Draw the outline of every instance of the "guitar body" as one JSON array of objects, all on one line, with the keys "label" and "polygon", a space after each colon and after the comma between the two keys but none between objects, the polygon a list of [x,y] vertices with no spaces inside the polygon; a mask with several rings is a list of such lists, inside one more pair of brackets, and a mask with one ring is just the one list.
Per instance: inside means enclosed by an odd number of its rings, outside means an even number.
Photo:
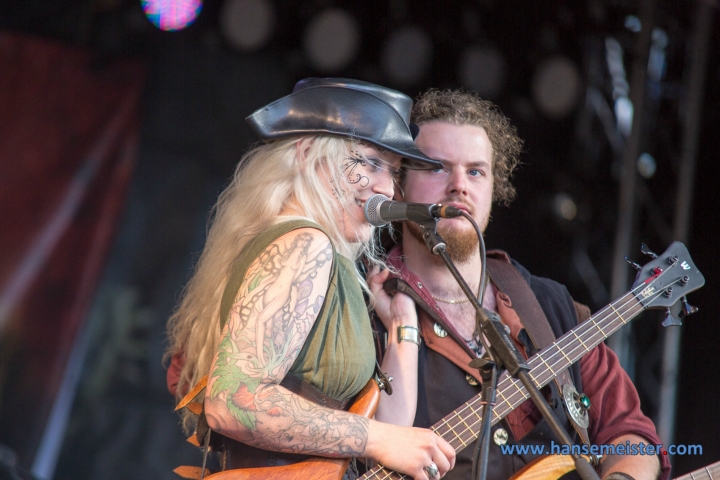
[{"label": "guitar body", "polygon": [[566,474],[575,470],[575,464],[573,458],[568,455],[549,455],[542,456],[532,461],[512,476],[509,480],[556,480]]},{"label": "guitar body", "polygon": [[[349,466],[350,458],[338,459],[319,457],[315,457],[291,465],[270,467],[264,467],[245,469],[233,469],[217,472],[204,478],[208,480],[304,480],[310,478],[318,480],[341,480]],[[349,412],[369,418],[373,417],[376,412],[380,397],[380,391],[376,380],[372,378],[358,395]],[[195,467],[199,475],[201,468]],[[184,475],[176,469],[177,474]],[[199,478],[198,474],[192,478]]]},{"label": "guitar body", "polygon": [[[550,455],[537,458],[518,471],[508,480],[556,480],[566,474],[575,470],[574,462],[571,456],[567,455]],[[677,477],[673,480],[712,480],[715,478],[720,478],[720,461],[712,464],[679,477]]]}]

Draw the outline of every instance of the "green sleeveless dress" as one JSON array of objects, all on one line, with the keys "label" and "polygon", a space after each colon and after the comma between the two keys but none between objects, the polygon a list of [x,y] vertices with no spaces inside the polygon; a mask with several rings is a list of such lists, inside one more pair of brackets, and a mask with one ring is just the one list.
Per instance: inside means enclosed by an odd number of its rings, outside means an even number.
[{"label": "green sleeveless dress", "polygon": [[[375,349],[370,322],[361,287],[354,272],[355,268],[352,261],[336,252],[333,244],[333,261],[328,289],[323,305],[302,349],[288,373],[293,376],[310,384],[329,397],[342,401],[355,396],[365,385],[373,373],[375,364]],[[244,247],[224,291],[221,305],[222,327],[224,325],[247,270],[253,261],[276,239],[293,230],[309,227],[325,232],[322,227],[308,220],[298,219],[273,225],[253,239]]]}]

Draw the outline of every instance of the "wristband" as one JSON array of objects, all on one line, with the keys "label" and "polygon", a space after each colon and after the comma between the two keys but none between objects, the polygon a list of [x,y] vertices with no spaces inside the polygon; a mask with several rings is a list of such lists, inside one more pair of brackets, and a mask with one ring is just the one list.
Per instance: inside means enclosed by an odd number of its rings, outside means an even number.
[{"label": "wristband", "polygon": [[419,331],[417,327],[409,326],[398,326],[397,329],[398,344],[405,341],[414,343],[419,346],[420,342]]}]

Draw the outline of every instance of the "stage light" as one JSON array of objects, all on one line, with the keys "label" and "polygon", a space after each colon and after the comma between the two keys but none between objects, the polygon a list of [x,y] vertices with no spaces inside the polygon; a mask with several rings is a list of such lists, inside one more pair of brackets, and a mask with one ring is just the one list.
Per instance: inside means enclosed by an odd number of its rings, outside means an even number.
[{"label": "stage light", "polygon": [[628,30],[636,33],[641,31],[642,27],[642,22],[637,16],[633,15],[629,15],[625,17],[624,25]]},{"label": "stage light", "polygon": [[231,46],[245,52],[256,50],[264,46],[272,34],[276,22],[272,5],[268,0],[227,0],[223,7],[220,23],[223,36]]},{"label": "stage light", "polygon": [[656,162],[653,156],[648,153],[642,153],[639,157],[637,161],[637,169],[639,173],[643,178],[648,179],[652,178],[656,172],[657,166]]},{"label": "stage light", "polygon": [[349,65],[356,55],[360,44],[360,29],[354,17],[344,10],[336,8],[332,8],[324,11],[314,18],[307,27],[305,31],[303,44],[306,55],[311,64],[315,69],[327,73],[339,71]]},{"label": "stage light", "polygon": [[568,58],[561,56],[554,56],[542,62],[535,72],[532,81],[532,92],[535,103],[542,114],[553,120],[560,120],[570,114],[575,107],[580,94],[581,84],[581,77],[575,64]]},{"label": "stage light", "polygon": [[553,202],[553,210],[558,217],[569,221],[573,220],[577,214],[577,206],[572,197],[565,193],[559,193],[555,195]]},{"label": "stage light", "polygon": [[606,56],[606,60],[612,83],[612,93],[614,101],[614,108],[618,130],[627,138],[631,133],[634,112],[634,108],[632,103],[628,97],[629,93],[629,88],[624,67],[623,52],[622,47],[618,41],[611,37],[605,39]]},{"label": "stage light", "polygon": [[499,50],[493,47],[487,46],[472,46],[465,49],[461,56],[458,67],[458,75],[463,86],[468,89],[476,91],[481,97],[491,98],[497,95],[501,92],[505,80],[507,68],[505,58]]},{"label": "stage light", "polygon": [[381,54],[381,63],[384,71],[392,81],[399,85],[406,86],[418,83],[425,75],[431,64],[432,58],[432,42],[429,36],[422,30],[416,27],[404,27],[392,33],[383,47]]},{"label": "stage light", "polygon": [[202,0],[141,0],[143,10],[150,22],[160,29],[166,31],[175,31],[180,30],[188,26],[194,22],[202,9]]}]

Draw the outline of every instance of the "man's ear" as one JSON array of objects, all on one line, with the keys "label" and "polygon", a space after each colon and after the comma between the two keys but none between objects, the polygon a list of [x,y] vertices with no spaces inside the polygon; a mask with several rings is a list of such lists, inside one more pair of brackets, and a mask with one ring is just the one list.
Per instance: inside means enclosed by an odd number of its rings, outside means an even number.
[{"label": "man's ear", "polygon": [[296,147],[296,157],[300,162],[304,162],[307,159],[308,153],[313,144],[315,139],[312,137],[303,137],[295,143]]}]

